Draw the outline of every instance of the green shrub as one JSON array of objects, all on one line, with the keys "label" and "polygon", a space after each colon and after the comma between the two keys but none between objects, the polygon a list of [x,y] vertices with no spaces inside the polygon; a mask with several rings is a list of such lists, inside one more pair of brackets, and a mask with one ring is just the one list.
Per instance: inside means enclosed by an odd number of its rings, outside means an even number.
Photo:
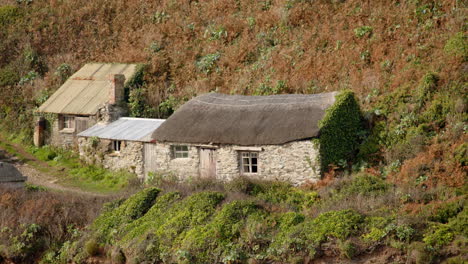
[{"label": "green shrub", "polygon": [[288,183],[278,182],[263,182],[261,183],[254,183],[250,186],[251,190],[247,194],[251,195],[270,203],[286,205],[287,206],[294,210],[302,210],[311,207],[314,203],[318,201],[319,197],[317,192],[313,191],[306,191],[295,188]]},{"label": "green shrub", "polygon": [[20,14],[20,9],[14,6],[9,5],[5,5],[0,7],[0,30],[1,28],[1,27],[13,23],[20,17],[21,13]]},{"label": "green shrub", "polygon": [[355,28],[354,31],[356,37],[361,38],[367,35],[370,36],[371,36],[373,32],[373,28],[370,26],[360,26],[362,27]]},{"label": "green shrub", "polygon": [[284,233],[279,233],[274,239],[268,251],[275,255],[282,256],[286,256],[293,253],[292,250],[297,250],[298,252],[305,251],[309,252],[309,256],[313,257],[318,247],[330,237],[346,240],[351,235],[357,233],[360,226],[364,219],[361,215],[351,210],[343,210],[341,211],[332,211],[321,214],[317,218],[305,221],[299,224],[286,229]]},{"label": "green shrub", "polygon": [[320,159],[322,171],[326,171],[330,164],[337,164],[343,160],[347,161],[353,158],[359,146],[359,134],[363,129],[361,111],[352,91],[346,90],[341,92],[336,96],[336,100],[334,104],[326,110],[325,117],[319,122],[320,132],[320,136],[319,140],[320,144]]},{"label": "green shrub", "polygon": [[467,166],[468,164],[468,143],[464,143],[460,145],[454,150],[454,156],[455,160],[461,164],[463,166]]},{"label": "green shrub", "polygon": [[202,72],[206,74],[208,74],[212,72],[217,67],[216,63],[219,59],[220,58],[220,54],[218,51],[217,53],[209,54],[206,55],[198,59],[196,63],[196,67]]},{"label": "green shrub", "polygon": [[420,81],[418,86],[417,89],[417,100],[419,104],[420,108],[427,101],[431,100],[433,95],[436,90],[439,79],[438,75],[434,74],[436,73],[429,72],[424,75]]},{"label": "green shrub", "polygon": [[88,256],[96,256],[98,255],[100,251],[100,247],[97,241],[93,239],[91,239],[85,243],[85,251]]},{"label": "green shrub", "polygon": [[455,201],[457,202],[453,202],[444,204],[435,211],[429,218],[430,221],[433,221],[441,223],[448,223],[449,219],[458,215],[463,209],[463,202],[461,201]]},{"label": "green shrub", "polygon": [[342,258],[352,259],[355,256],[356,252],[356,247],[352,242],[348,240],[344,241],[339,240],[338,243],[338,247],[340,251],[340,254]]},{"label": "green shrub", "polygon": [[448,224],[432,224],[427,230],[424,235],[423,241],[425,244],[434,248],[440,248],[450,243],[454,238],[454,234],[451,228]]},{"label": "green shrub", "polygon": [[19,82],[20,78],[20,77],[17,72],[10,68],[10,67],[0,68],[0,87],[5,86],[14,85]]},{"label": "green shrub", "polygon": [[158,188],[148,188],[129,198],[118,207],[102,214],[95,220],[91,227],[92,230],[96,232],[94,234],[98,239],[98,241],[106,243],[111,243],[115,238],[116,233],[119,229],[123,229],[123,226],[143,216],[151,207],[160,191]]},{"label": "green shrub", "polygon": [[451,55],[461,57],[466,61],[468,57],[468,43],[466,34],[463,32],[458,32],[449,39],[446,43],[444,48],[445,52]]},{"label": "green shrub", "polygon": [[408,250],[409,254],[408,258],[413,262],[411,263],[420,264],[424,264],[431,263],[433,259],[433,256],[424,243],[420,242],[414,242],[409,245]]},{"label": "green shrub", "polygon": [[391,186],[382,179],[374,175],[362,174],[358,174],[349,184],[344,187],[341,192],[345,194],[353,194],[370,195],[374,195],[384,193]]}]

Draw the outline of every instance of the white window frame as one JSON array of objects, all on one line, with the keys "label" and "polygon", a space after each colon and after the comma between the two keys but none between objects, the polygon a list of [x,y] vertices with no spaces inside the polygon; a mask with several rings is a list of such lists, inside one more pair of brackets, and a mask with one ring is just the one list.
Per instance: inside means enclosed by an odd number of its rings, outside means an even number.
[{"label": "white window frame", "polygon": [[258,152],[248,151],[241,151],[240,153],[239,151],[240,163],[240,170],[242,174],[257,174],[259,173],[258,164],[258,158],[259,154]]},{"label": "white window frame", "polygon": [[112,140],[112,150],[117,153],[121,153],[120,152],[122,148],[123,142],[120,140]]},{"label": "white window frame", "polygon": [[75,116],[67,115],[62,115],[60,119],[60,130],[70,131],[74,131],[75,129]]},{"label": "white window frame", "polygon": [[187,145],[171,145],[171,155],[173,159],[188,158],[189,158],[189,146]]}]

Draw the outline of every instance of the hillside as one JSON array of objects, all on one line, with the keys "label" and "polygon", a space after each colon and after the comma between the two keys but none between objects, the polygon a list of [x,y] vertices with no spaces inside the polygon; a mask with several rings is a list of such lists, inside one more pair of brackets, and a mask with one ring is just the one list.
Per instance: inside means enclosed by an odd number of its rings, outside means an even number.
[{"label": "hillside", "polygon": [[[126,202],[119,201],[84,231],[84,223],[80,222],[80,235],[59,237],[48,253],[51,263],[63,263],[68,257],[99,261],[116,250],[135,261],[148,245],[160,261],[184,263],[205,262],[248,263],[310,263],[314,260],[371,262],[462,263],[467,260],[466,241],[466,182],[468,166],[468,97],[468,57],[467,26],[468,8],[466,1],[450,0],[363,1],[353,0],[264,0],[150,1],[118,0],[72,1],[0,0],[0,130],[25,144],[31,144],[34,112],[71,74],[88,62],[117,62],[141,64],[137,76],[128,87],[128,106],[132,116],[165,118],[187,100],[202,93],[213,91],[231,94],[262,95],[289,93],[314,93],[351,89],[358,100],[366,123],[366,130],[359,132],[360,146],[354,156],[330,167],[319,183],[298,189],[272,183],[243,183],[233,189],[215,184],[195,183],[196,187],[156,181],[147,185],[159,187],[128,220],[125,215],[113,216],[114,212],[127,211]],[[12,253],[0,245],[0,261],[5,256],[24,260],[39,257]],[[108,216],[123,226],[112,231],[99,229]],[[323,220],[342,222],[343,218],[351,222],[335,232],[336,226],[315,225]],[[168,210],[168,219],[147,220],[162,206]],[[179,211],[203,207],[203,215],[179,215]],[[12,234],[19,239],[22,229],[18,226]],[[174,239],[155,245],[161,238],[169,236]],[[3,237],[0,224],[0,241],[10,241]],[[393,259],[377,259],[391,254]],[[34,224],[33,217],[24,223]],[[176,229],[163,230],[159,225]],[[82,250],[86,243],[91,251]],[[174,201],[163,200],[173,195]]]}]

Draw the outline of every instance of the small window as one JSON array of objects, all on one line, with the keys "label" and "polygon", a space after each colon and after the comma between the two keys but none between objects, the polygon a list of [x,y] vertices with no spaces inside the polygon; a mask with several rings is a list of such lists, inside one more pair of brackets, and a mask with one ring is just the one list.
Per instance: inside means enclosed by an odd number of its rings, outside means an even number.
[{"label": "small window", "polygon": [[240,161],[241,169],[242,173],[258,173],[258,153],[256,152],[241,152],[240,155]]},{"label": "small window", "polygon": [[63,115],[61,119],[61,125],[60,123],[61,129],[68,129],[68,130],[76,128],[75,127],[75,118],[72,116]]},{"label": "small window", "polygon": [[172,146],[171,147],[172,157],[175,158],[188,158],[188,146],[186,145],[174,145]]},{"label": "small window", "polygon": [[115,152],[120,152],[122,144],[122,141],[118,140],[114,140],[116,141],[112,141],[112,145],[114,153]]}]

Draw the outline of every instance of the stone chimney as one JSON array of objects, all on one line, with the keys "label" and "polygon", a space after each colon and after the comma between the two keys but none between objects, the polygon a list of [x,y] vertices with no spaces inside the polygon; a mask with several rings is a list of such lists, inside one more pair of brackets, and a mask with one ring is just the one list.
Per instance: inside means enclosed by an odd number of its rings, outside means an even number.
[{"label": "stone chimney", "polygon": [[110,85],[109,90],[109,99],[108,103],[111,104],[118,104],[124,101],[124,88],[125,76],[122,74],[112,74],[110,75],[109,76],[109,81]]}]

